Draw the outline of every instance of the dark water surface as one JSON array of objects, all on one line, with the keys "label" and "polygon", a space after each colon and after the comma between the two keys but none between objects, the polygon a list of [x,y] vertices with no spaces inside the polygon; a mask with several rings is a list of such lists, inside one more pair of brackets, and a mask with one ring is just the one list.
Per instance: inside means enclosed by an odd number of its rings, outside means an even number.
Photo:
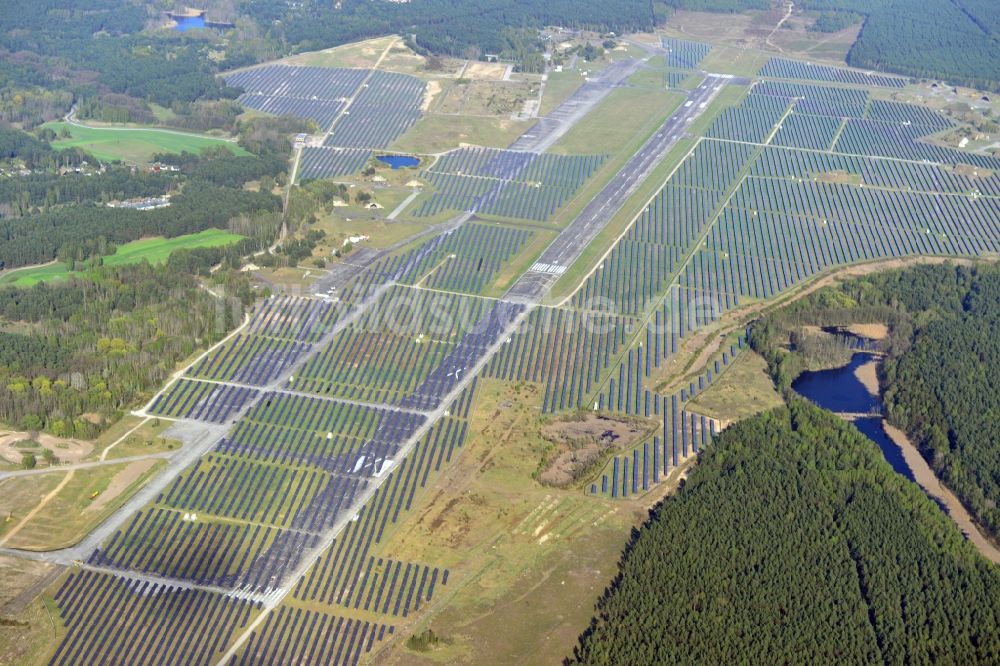
[{"label": "dark water surface", "polygon": [[419,158],[406,155],[380,155],[375,159],[388,165],[393,169],[397,169],[405,167],[417,167],[420,163]]},{"label": "dark water surface", "polygon": [[838,368],[812,372],[804,372],[793,382],[792,388],[801,395],[823,408],[840,413],[881,413],[881,403],[879,399],[871,395],[855,375],[856,369],[872,360],[873,356],[868,353],[860,352],[854,354],[849,364]]},{"label": "dark water surface", "polygon": [[901,450],[884,432],[879,414],[882,410],[882,404],[879,398],[871,395],[855,375],[856,368],[872,361],[874,355],[864,352],[860,352],[853,355],[850,363],[839,368],[803,373],[793,382],[792,387],[796,392],[822,408],[841,413],[864,414],[872,413],[871,417],[854,419],[853,423],[860,431],[879,446],[886,460],[895,471],[912,481],[914,477],[902,454]]}]

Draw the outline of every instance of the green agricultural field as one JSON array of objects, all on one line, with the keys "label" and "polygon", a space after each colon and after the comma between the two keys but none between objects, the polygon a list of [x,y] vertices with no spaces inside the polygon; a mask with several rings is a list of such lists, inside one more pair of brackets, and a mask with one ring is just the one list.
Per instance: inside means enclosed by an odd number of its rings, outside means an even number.
[{"label": "green agricultural field", "polygon": [[[137,263],[145,260],[151,263],[163,263],[175,250],[184,249],[224,246],[240,240],[244,237],[217,229],[209,229],[198,233],[171,238],[158,237],[139,240],[119,246],[115,253],[104,258],[104,265],[109,266]],[[20,287],[28,287],[43,281],[64,279],[72,273],[64,263],[54,262],[43,266],[27,267],[10,272],[0,278],[0,285],[12,285]]]},{"label": "green agricultural field", "polygon": [[141,163],[150,162],[155,153],[179,153],[184,152],[199,153],[209,147],[224,146],[236,154],[243,155],[249,154],[235,143],[204,135],[152,128],[88,127],[61,122],[53,122],[43,126],[58,133],[65,129],[71,134],[71,138],[55,140],[52,145],[57,148],[82,148],[101,160],[118,160]]}]

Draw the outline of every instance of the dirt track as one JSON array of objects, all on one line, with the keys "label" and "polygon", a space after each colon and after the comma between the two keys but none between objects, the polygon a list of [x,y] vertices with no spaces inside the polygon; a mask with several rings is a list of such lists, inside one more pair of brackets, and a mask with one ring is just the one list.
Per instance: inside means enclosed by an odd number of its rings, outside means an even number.
[{"label": "dirt track", "polygon": [[932,497],[944,505],[949,516],[983,556],[995,563],[1000,564],[1000,550],[979,531],[968,512],[955,495],[939,481],[917,449],[909,440],[905,433],[883,420],[883,428],[886,433],[901,449],[905,460],[919,485]]}]

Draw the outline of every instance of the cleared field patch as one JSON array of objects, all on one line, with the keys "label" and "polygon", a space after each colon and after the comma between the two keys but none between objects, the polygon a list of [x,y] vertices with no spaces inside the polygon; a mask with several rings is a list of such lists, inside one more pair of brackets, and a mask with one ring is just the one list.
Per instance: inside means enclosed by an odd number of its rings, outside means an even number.
[{"label": "cleared field patch", "polygon": [[541,428],[541,435],[553,445],[544,457],[538,478],[543,484],[559,487],[567,487],[586,477],[594,466],[603,466],[602,458],[617,450],[629,447],[655,429],[655,424],[644,423],[637,419],[630,419],[590,412],[582,412],[566,418],[545,423]]},{"label": "cleared field patch", "polygon": [[[94,442],[95,455],[103,455],[109,460],[168,451],[180,448],[181,442],[163,436],[164,431],[172,425],[170,421],[150,419],[127,415],[103,432]],[[107,449],[113,444],[113,448]],[[138,425],[138,429],[133,430]]]},{"label": "cleared field patch", "polygon": [[9,478],[0,482],[0,495],[3,499],[0,503],[0,545],[7,540],[9,532],[20,525],[28,514],[38,506],[40,502],[58,487],[63,480],[66,473],[55,472],[39,476],[26,476]]},{"label": "cleared field patch", "polygon": [[[41,551],[68,547],[78,542],[144,485],[165,463],[159,460],[152,459],[79,470],[63,473],[53,472],[51,476],[56,476],[61,481],[70,475],[65,484],[18,531],[5,541],[5,546],[27,550]],[[31,483],[38,484],[41,479],[37,477],[30,478]],[[46,479],[44,486],[48,486],[52,480]]]},{"label": "cleared field patch", "polygon": [[[425,664],[467,661],[471,663],[552,663],[570,653],[581,626],[586,626],[594,598],[606,584],[606,573],[617,559],[629,526],[644,513],[638,506],[621,509],[578,492],[542,486],[533,478],[548,443],[540,435],[541,420],[538,414],[541,393],[537,384],[480,380],[474,409],[469,414],[467,441],[437,482],[415,498],[407,518],[382,538],[383,549],[406,561],[433,562],[448,569],[450,576],[430,614],[407,627],[385,660],[391,664]],[[437,648],[426,653],[405,648],[406,637],[430,628],[442,639]],[[517,642],[504,639],[516,631]]]},{"label": "cleared field patch", "polygon": [[728,371],[712,386],[688,403],[688,407],[695,412],[717,419],[723,427],[729,424],[782,405],[783,401],[775,390],[764,360],[754,352],[748,352],[739,356]]},{"label": "cleared field patch", "polygon": [[387,49],[400,39],[394,35],[346,44],[319,51],[304,53],[289,57],[282,61],[290,65],[336,68],[372,68]]},{"label": "cleared field patch", "polygon": [[38,465],[43,466],[47,463],[45,458],[46,450],[52,453],[56,463],[75,463],[80,462],[88,458],[94,449],[92,443],[83,440],[60,438],[44,433],[33,433],[0,429],[0,463],[8,463],[12,465],[21,465],[22,453],[31,453],[35,455]]},{"label": "cleared field patch", "polygon": [[[111,266],[145,262],[156,264],[165,262],[174,251],[181,249],[220,247],[243,240],[243,236],[216,229],[209,229],[198,233],[170,238],[157,237],[138,240],[119,246],[114,253],[103,258],[103,265]],[[63,280],[75,274],[64,264],[58,262],[36,267],[28,267],[10,272],[0,277],[0,285],[8,284],[20,287],[28,287],[43,281]]]},{"label": "cleared field patch", "polygon": [[[370,219],[358,218],[353,215],[346,216],[338,212],[330,214],[320,213],[319,220],[311,227],[326,232],[327,236],[318,246],[319,254],[333,261],[332,254],[333,250],[343,250],[345,240],[352,236],[364,235],[370,237],[354,248],[362,247],[383,248],[411,237],[425,227],[425,223],[412,221],[404,214],[392,221],[379,216]],[[351,255],[347,254],[347,260],[350,261]]]},{"label": "cleared field patch", "polygon": [[504,117],[485,118],[431,113],[421,118],[413,126],[390,145],[391,149],[403,152],[422,154],[434,154],[443,152],[464,144],[498,148],[506,148],[535,124],[535,120],[514,120]]},{"label": "cleared field patch", "polygon": [[52,122],[43,126],[58,133],[65,131],[70,134],[70,138],[60,138],[53,142],[54,148],[81,148],[101,160],[140,163],[149,163],[155,153],[175,153],[188,152],[197,154],[208,148],[223,147],[238,155],[248,155],[246,151],[235,143],[209,136],[170,130],[147,128],[92,127],[60,122]]},{"label": "cleared field patch", "polygon": [[63,633],[61,623],[54,619],[56,612],[50,601],[42,594],[60,570],[58,566],[17,557],[0,556],[0,607],[3,611],[3,625],[0,629],[0,663],[30,666],[42,666],[48,663],[48,656]]}]

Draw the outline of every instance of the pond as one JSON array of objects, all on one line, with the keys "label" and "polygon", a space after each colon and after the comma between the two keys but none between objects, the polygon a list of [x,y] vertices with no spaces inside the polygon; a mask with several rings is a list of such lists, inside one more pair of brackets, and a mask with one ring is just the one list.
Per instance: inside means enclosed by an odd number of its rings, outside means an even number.
[{"label": "pond", "polygon": [[195,16],[183,16],[175,15],[173,18],[176,24],[174,29],[178,31],[185,31],[193,29],[198,29],[206,27],[205,19],[203,15]]},{"label": "pond", "polygon": [[858,369],[867,364],[876,362],[874,354],[859,352],[853,355],[850,363],[839,368],[803,373],[793,382],[792,388],[798,393],[820,407],[837,413],[862,414],[872,414],[872,416],[853,419],[854,426],[879,446],[886,460],[896,472],[912,481],[915,477],[904,458],[901,448],[887,436],[882,427],[882,418],[878,415],[883,410],[879,396],[873,396],[859,379],[856,373]]},{"label": "pond", "polygon": [[417,167],[420,163],[420,159],[416,157],[407,155],[379,155],[376,159],[381,162],[388,165],[393,169],[396,169],[410,167]]},{"label": "pond", "polygon": [[794,390],[816,404],[833,412],[844,413],[864,414],[881,412],[881,402],[877,396],[872,396],[856,375],[857,368],[873,361],[873,355],[865,352],[858,352],[853,355],[849,364],[838,368],[803,373],[791,384]]}]

